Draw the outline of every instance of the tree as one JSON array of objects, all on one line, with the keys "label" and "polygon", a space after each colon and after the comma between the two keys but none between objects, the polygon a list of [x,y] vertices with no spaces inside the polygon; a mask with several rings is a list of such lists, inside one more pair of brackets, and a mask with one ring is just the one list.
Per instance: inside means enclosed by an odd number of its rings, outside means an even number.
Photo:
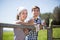
[{"label": "tree", "polygon": [[53,18],[53,14],[49,12],[50,13],[44,13],[40,15],[41,17],[41,19],[46,19],[47,17],[52,18]]},{"label": "tree", "polygon": [[60,25],[60,6],[58,6],[54,8],[53,13],[54,18],[52,22],[52,25]]},{"label": "tree", "polygon": [[60,21],[60,6],[58,6],[54,8],[53,12],[54,20],[59,21]]},{"label": "tree", "polygon": [[50,13],[47,13],[41,14],[41,18],[45,20],[46,26],[49,27],[49,18],[50,20],[53,16],[52,13],[48,12]]}]

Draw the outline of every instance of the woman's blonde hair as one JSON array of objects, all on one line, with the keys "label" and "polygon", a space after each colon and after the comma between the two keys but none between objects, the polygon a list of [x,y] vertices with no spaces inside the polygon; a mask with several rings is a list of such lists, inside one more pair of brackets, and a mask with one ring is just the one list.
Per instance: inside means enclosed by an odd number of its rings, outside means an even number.
[{"label": "woman's blonde hair", "polygon": [[16,17],[17,20],[19,20],[19,16],[24,9],[27,9],[24,7],[18,7],[17,9],[18,13]]},{"label": "woman's blonde hair", "polygon": [[19,15],[22,13],[18,14],[17,13],[16,19],[19,20]]}]

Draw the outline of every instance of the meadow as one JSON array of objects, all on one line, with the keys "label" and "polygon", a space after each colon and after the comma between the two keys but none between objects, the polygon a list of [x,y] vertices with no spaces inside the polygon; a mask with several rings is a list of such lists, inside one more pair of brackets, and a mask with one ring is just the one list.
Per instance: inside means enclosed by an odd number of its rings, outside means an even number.
[{"label": "meadow", "polygon": [[[38,40],[47,40],[47,30],[45,28],[44,30],[40,30],[38,34]],[[10,32],[12,31],[8,32],[3,32],[3,40],[14,40],[14,32]],[[54,28],[53,31],[53,37],[58,38],[60,38],[60,28]]]}]

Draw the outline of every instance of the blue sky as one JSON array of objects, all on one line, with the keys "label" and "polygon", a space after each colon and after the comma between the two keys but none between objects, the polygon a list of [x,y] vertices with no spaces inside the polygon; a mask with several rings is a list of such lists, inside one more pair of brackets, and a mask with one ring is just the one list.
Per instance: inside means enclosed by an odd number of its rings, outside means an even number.
[{"label": "blue sky", "polygon": [[34,5],[35,7],[35,5],[40,7],[41,11],[41,13],[49,12],[53,12],[54,7],[55,7],[59,5],[60,5],[59,1],[60,3],[60,0],[0,0],[0,22],[9,23],[14,23],[12,22],[16,20],[17,9],[18,7],[22,7],[22,6],[27,8],[28,12],[28,18],[27,19],[31,18],[32,16],[31,10]]}]

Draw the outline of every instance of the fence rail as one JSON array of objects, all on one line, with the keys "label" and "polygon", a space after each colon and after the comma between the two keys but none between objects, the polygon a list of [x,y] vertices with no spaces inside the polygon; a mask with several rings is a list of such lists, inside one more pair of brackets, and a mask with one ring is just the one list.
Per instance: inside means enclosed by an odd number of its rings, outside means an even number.
[{"label": "fence rail", "polygon": [[59,39],[60,40],[60,38],[53,38],[53,28],[60,28],[60,25],[51,25],[51,27],[47,29],[47,40],[52,40]]},{"label": "fence rail", "polygon": [[11,28],[17,27],[24,28],[34,29],[36,27],[32,27],[35,25],[26,25],[18,24],[14,24],[4,23],[0,23],[0,27],[4,27]]},{"label": "fence rail", "polygon": [[52,28],[60,28],[60,25],[52,25]]},{"label": "fence rail", "polygon": [[3,40],[3,30],[4,26],[6,28],[12,28],[17,27],[24,28],[28,28],[34,30],[35,29],[34,25],[28,25],[16,24],[12,24],[4,23],[0,23],[0,40]]},{"label": "fence rail", "polygon": [[[12,24],[4,23],[0,23],[0,40],[3,40],[3,29],[4,27],[9,28],[19,27],[22,28],[28,28],[33,30],[34,29],[35,29],[34,25],[28,25],[16,24]],[[51,27],[47,29],[47,40],[59,39],[60,39],[60,38],[53,38],[52,34],[53,36],[53,28],[60,28],[60,25],[52,25]]]}]

